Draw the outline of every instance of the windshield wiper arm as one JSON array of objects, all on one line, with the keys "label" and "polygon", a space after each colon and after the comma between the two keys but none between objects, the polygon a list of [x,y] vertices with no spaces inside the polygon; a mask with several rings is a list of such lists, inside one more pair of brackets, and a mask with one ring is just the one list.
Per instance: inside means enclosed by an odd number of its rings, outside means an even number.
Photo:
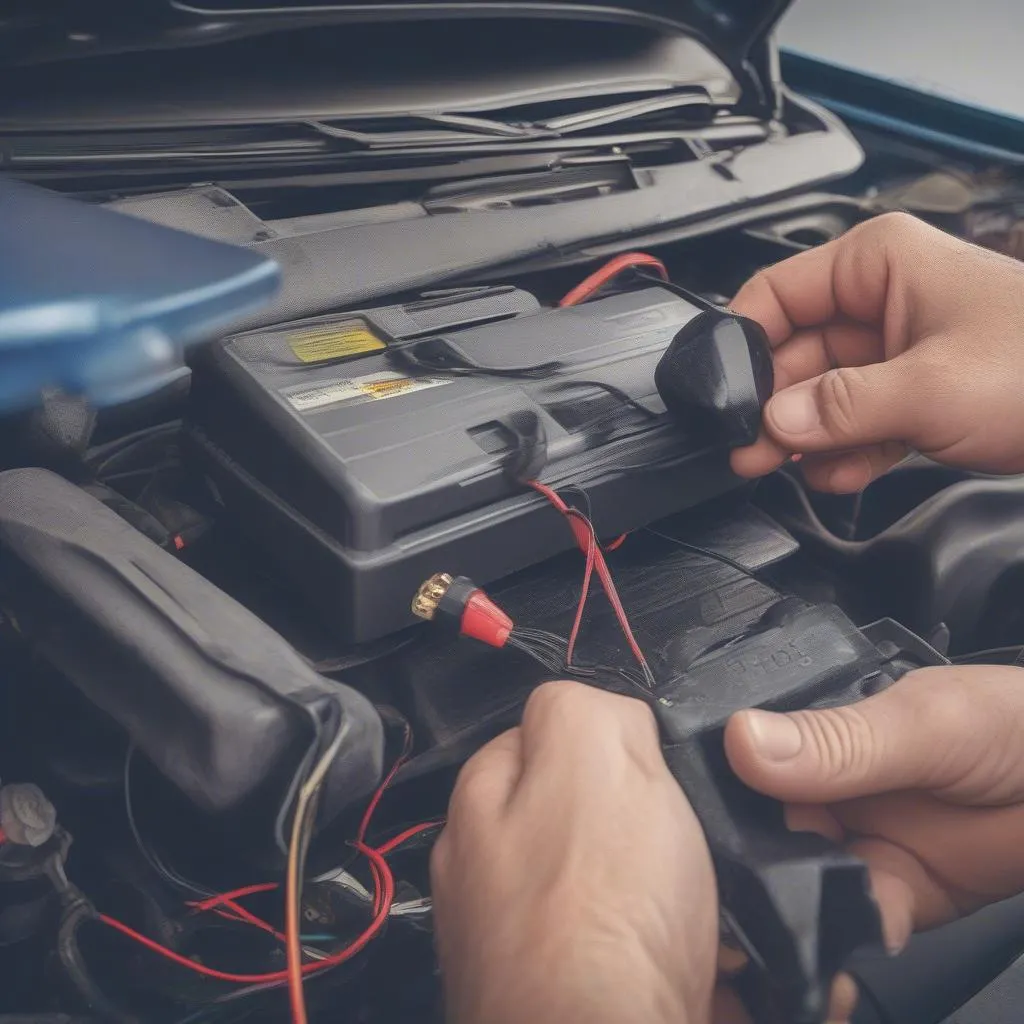
[{"label": "windshield wiper arm", "polygon": [[[303,123],[320,133],[372,149],[472,144],[502,140],[511,142],[549,139],[611,125],[622,124],[649,116],[694,107],[713,115],[715,107],[709,94],[703,89],[690,88],[682,92],[633,100],[571,113],[537,121],[508,121],[447,112],[417,113],[395,117],[383,117],[384,129],[362,130],[321,120],[310,120]],[[389,120],[404,123],[424,122],[428,127],[386,128]]]},{"label": "windshield wiper arm", "polygon": [[309,120],[302,123],[328,137],[341,139],[370,148],[401,148],[417,146],[433,146],[458,145],[476,142],[531,140],[557,137],[558,132],[544,127],[452,114],[416,114],[400,120],[426,121],[433,127],[370,131],[362,131],[333,124],[329,122]]},{"label": "windshield wiper arm", "polygon": [[705,90],[694,90],[686,92],[640,99],[555,117],[536,123],[538,127],[562,134],[630,121],[650,115],[691,107],[700,107],[713,112],[712,100]]}]

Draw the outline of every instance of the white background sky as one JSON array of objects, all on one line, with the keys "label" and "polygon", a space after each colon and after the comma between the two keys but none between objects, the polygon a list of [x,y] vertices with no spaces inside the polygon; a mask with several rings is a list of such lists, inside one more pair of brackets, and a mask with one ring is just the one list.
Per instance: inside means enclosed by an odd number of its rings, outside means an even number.
[{"label": "white background sky", "polygon": [[783,21],[778,35],[782,48],[804,53],[859,71],[900,82],[964,102],[1024,118],[1024,0],[797,0]]}]

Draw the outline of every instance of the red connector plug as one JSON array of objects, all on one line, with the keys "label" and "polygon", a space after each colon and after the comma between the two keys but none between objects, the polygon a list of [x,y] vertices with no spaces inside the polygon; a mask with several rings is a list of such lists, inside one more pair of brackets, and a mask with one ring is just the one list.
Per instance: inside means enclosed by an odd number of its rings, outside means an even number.
[{"label": "red connector plug", "polygon": [[510,617],[499,607],[470,579],[442,573],[433,576],[421,585],[412,603],[412,611],[418,617],[427,621],[446,623],[456,628],[459,635],[469,637],[496,648],[505,647],[515,625]]}]

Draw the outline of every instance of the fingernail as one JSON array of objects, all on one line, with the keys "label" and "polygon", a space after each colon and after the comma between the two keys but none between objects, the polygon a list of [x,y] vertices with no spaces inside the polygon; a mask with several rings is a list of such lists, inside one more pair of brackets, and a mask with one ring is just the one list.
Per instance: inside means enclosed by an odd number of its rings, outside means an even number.
[{"label": "fingernail", "polygon": [[883,915],[883,939],[888,957],[897,957],[905,950],[913,930],[913,924],[909,917],[905,920],[898,919],[894,920]]},{"label": "fingernail", "polygon": [[797,463],[803,459],[803,453],[793,453],[790,457],[790,462]]},{"label": "fingernail", "polygon": [[883,918],[883,935],[886,952],[889,957],[897,957],[904,951],[909,941],[909,931],[904,928],[895,928],[891,925],[887,925]]},{"label": "fingernail", "polygon": [[769,410],[771,421],[778,430],[785,433],[801,435],[811,432],[820,427],[821,422],[815,395],[811,389],[805,387],[792,389],[780,392],[770,403]]},{"label": "fingernail", "polygon": [[766,759],[776,761],[790,760],[799,754],[802,747],[802,735],[797,725],[786,716],[756,710],[746,712],[746,723],[749,734],[758,752]]}]

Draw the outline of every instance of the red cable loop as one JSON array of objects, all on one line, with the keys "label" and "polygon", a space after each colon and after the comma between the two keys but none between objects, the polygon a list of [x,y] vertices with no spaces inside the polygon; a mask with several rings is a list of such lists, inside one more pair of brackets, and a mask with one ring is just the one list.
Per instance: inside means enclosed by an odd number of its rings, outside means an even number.
[{"label": "red cable loop", "polygon": [[[401,754],[371,799],[359,827],[359,834],[352,847],[368,859],[374,884],[373,919],[366,929],[345,948],[323,959],[302,965],[301,972],[304,976],[342,964],[361,952],[379,933],[386,922],[394,901],[395,887],[394,877],[385,856],[420,832],[442,825],[444,821],[433,821],[410,827],[378,848],[369,847],[364,841],[370,822],[384,792],[408,756],[411,746],[411,733],[407,730]],[[100,922],[166,959],[205,977],[234,984],[247,985],[270,983],[286,983],[289,979],[287,970],[257,974],[245,974],[219,970],[193,960],[161,944],[109,915],[98,913],[97,918]],[[235,920],[241,920],[278,935],[271,925],[252,914],[236,902],[236,898],[279,889],[279,883],[262,883],[244,887],[188,904],[195,910],[216,912]]]},{"label": "red cable loop", "polygon": [[[539,492],[560,512],[566,517],[572,529],[578,545],[589,561],[593,549],[593,567],[596,571],[628,644],[639,665],[649,674],[647,660],[634,635],[610,571],[594,532],[591,521],[576,509],[571,509],[553,489],[537,481],[527,481],[528,485]],[[585,589],[581,597],[581,607],[585,605],[587,594]],[[579,607],[576,616],[581,619],[582,613]]]},{"label": "red cable loop", "polygon": [[650,267],[657,271],[664,281],[670,280],[667,269],[662,261],[655,257],[645,253],[635,252],[620,255],[607,262],[566,294],[559,302],[560,308],[577,305],[589,298],[625,270],[637,267]]},{"label": "red cable loop", "polygon": [[440,827],[445,824],[444,820],[437,820],[410,827],[375,849],[382,855],[386,856],[417,835],[430,829]]}]

